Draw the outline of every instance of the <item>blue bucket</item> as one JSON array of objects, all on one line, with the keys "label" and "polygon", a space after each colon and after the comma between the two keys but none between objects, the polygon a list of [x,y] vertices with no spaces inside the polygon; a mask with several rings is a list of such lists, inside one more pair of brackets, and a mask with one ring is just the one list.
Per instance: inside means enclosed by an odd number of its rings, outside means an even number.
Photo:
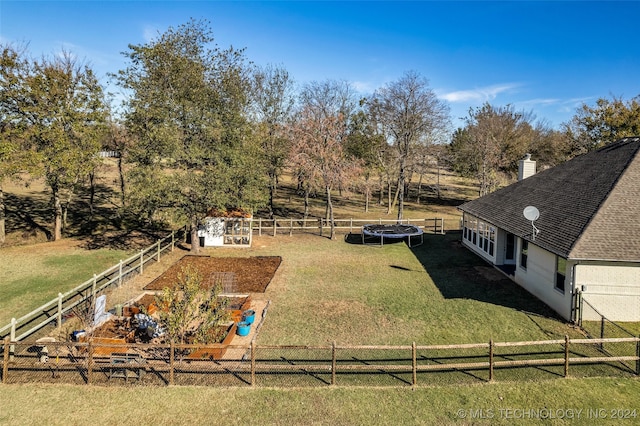
[{"label": "blue bucket", "polygon": [[249,335],[250,329],[250,324],[245,321],[244,321],[237,323],[237,335],[241,336],[245,336]]},{"label": "blue bucket", "polygon": [[254,322],[255,318],[255,311],[253,310],[247,310],[243,312],[243,321],[249,324],[251,324]]}]

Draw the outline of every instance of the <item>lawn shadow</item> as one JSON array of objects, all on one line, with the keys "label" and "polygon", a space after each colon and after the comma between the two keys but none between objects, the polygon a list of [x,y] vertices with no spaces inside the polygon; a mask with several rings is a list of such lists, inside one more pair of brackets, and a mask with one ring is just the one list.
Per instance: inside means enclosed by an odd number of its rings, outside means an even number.
[{"label": "lawn shadow", "polygon": [[[72,198],[68,207],[67,225],[63,233],[63,238],[74,238],[81,241],[81,246],[89,250],[105,248],[124,250],[147,247],[170,232],[160,226],[152,227],[142,222],[134,214],[124,211],[112,202],[118,195],[114,190],[99,183],[95,188],[92,207],[90,203],[90,195],[87,189],[81,190]],[[54,216],[50,192],[45,190],[36,193],[26,194],[5,193],[6,225],[6,233],[15,235],[15,239],[20,242],[31,241],[39,235],[41,239],[52,240]]]},{"label": "lawn shadow", "polygon": [[486,262],[461,245],[461,235],[460,231],[448,232],[444,235],[424,234],[424,244],[411,249],[445,299],[470,299],[514,309],[531,314],[564,321],[555,311]]},{"label": "lawn shadow", "polygon": [[23,239],[40,232],[45,235],[47,240],[51,240],[52,233],[48,226],[53,221],[51,206],[48,193],[43,191],[35,196],[18,195],[10,193],[5,193],[4,196],[6,215],[6,232],[10,233],[14,232],[21,233]]}]

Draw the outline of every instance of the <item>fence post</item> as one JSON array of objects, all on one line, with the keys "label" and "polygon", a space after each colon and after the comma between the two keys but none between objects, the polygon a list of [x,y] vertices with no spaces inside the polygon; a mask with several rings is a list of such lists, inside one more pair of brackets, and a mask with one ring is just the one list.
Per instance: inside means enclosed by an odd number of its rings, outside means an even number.
[{"label": "fence post", "polygon": [[494,370],[493,372],[494,366],[494,342],[492,338],[489,343],[489,382],[493,381],[494,377]]},{"label": "fence post", "polygon": [[331,377],[331,385],[335,385],[336,383],[336,369],[337,365],[336,352],[336,343],[334,340],[332,343],[332,356]]},{"label": "fence post", "polygon": [[252,340],[250,344],[251,367],[251,386],[255,386],[256,383],[255,378],[256,357],[255,354],[255,344],[253,340]]},{"label": "fence post", "polygon": [[318,221],[319,222],[320,236],[324,235],[323,234],[323,219],[321,218],[319,218]]},{"label": "fence post", "polygon": [[564,372],[564,378],[568,377],[569,363],[569,339],[568,335],[565,335],[565,342],[564,347],[565,345],[565,349]]},{"label": "fence post", "polygon": [[258,218],[258,235],[261,236],[262,234],[262,222],[261,218]]},{"label": "fence post", "polygon": [[293,230],[293,218],[290,218],[290,231],[289,236],[292,236]]},{"label": "fence post", "polygon": [[58,331],[61,327],[62,319],[62,311],[63,295],[62,293],[58,293],[58,301],[57,320],[57,325]]},{"label": "fence post", "polygon": [[[11,342],[15,342],[16,340],[16,330],[17,320],[14,318],[12,318],[11,321],[10,338]],[[15,352],[15,345],[11,343],[10,348],[10,360],[13,361]]]},{"label": "fence post", "polygon": [[445,234],[445,227],[444,220],[446,219],[442,218],[441,219],[441,230],[440,234]]},{"label": "fence post", "polygon": [[94,353],[93,342],[93,338],[91,337],[89,338],[88,347],[88,353],[87,374],[87,383],[89,386],[92,382],[93,374],[93,357]]},{"label": "fence post", "polygon": [[[602,339],[604,338],[605,330],[605,318],[602,314],[601,317],[601,321],[600,334],[600,338]],[[604,344],[602,341],[600,344],[600,349],[603,350],[604,348]]]},{"label": "fence post", "polygon": [[434,234],[437,234],[437,218],[432,219],[434,220]]},{"label": "fence post", "polygon": [[170,340],[170,344],[169,365],[169,384],[172,385],[174,384],[174,375],[175,349],[173,340]]},{"label": "fence post", "polygon": [[638,337],[638,339],[636,342],[636,358],[637,356],[636,363],[636,375],[640,375],[640,337]]},{"label": "fence post", "polygon": [[119,287],[122,283],[122,276],[123,266],[123,262],[121,259],[119,262],[119,270],[118,281],[118,285]]},{"label": "fence post", "polygon": [[3,384],[7,383],[8,367],[9,360],[10,346],[10,339],[9,337],[5,337],[4,343],[3,354],[3,363],[2,382]]},{"label": "fence post", "polygon": [[143,257],[144,255],[144,251],[142,248],[140,251],[140,268],[139,266],[140,271],[140,275],[144,274],[143,273],[143,269],[144,261]]},{"label": "fence post", "polygon": [[274,238],[276,236],[277,228],[277,219],[274,218],[273,221],[273,234]]},{"label": "fence post", "polygon": [[350,218],[350,234],[352,233],[353,223],[353,218]]},{"label": "fence post", "polygon": [[93,275],[92,290],[92,303],[94,303],[95,305],[96,291],[97,279],[97,275],[95,274]]},{"label": "fence post", "polygon": [[157,262],[160,262],[161,243],[161,239],[159,239],[157,243]]},{"label": "fence post", "polygon": [[416,387],[417,381],[417,349],[415,341],[413,342],[412,343],[412,385]]},{"label": "fence post", "polygon": [[175,241],[175,237],[174,236],[175,232],[176,231],[172,230],[171,237],[171,252],[175,251],[174,250]]}]

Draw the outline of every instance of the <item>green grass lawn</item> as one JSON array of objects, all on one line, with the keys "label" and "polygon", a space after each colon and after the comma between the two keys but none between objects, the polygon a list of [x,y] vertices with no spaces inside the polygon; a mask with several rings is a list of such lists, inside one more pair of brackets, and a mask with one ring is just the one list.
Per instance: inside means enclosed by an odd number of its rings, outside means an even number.
[{"label": "green grass lawn", "polygon": [[[59,425],[80,424],[91,418],[92,425],[135,424],[170,425],[185,424],[193,425],[202,424],[232,425],[243,424],[278,425],[471,425],[555,424],[566,425],[638,424],[639,409],[637,396],[640,392],[640,381],[633,379],[596,378],[592,379],[572,379],[522,383],[518,382],[479,384],[471,386],[444,386],[412,388],[322,388],[306,389],[178,387],[155,388],[131,387],[104,387],[36,384],[30,385],[0,385],[0,425]],[[532,417],[537,415],[547,416],[543,419]],[[616,415],[628,417],[619,420]]]},{"label": "green grass lawn", "polygon": [[73,288],[97,274],[118,263],[120,259],[125,259],[131,254],[127,251],[103,249],[95,250],[85,250],[78,248],[61,247],[53,243],[36,244],[30,251],[20,247],[5,248],[0,251],[1,262],[0,263],[0,327],[9,323],[12,317],[18,318],[57,297],[58,293],[63,293]]},{"label": "green grass lawn", "polygon": [[[458,233],[443,235],[426,234],[424,245],[411,249],[405,243],[387,244],[383,246],[351,244],[341,239],[333,241],[315,236],[277,237],[277,244],[260,250],[259,239],[251,254],[277,253],[284,258],[275,280],[268,287],[266,296],[273,301],[258,339],[259,344],[326,344],[335,341],[339,344],[368,345],[376,344],[397,345],[416,343],[421,345],[489,342],[490,338],[496,341],[539,340],[562,337],[566,334],[578,336],[574,329],[553,315],[551,311],[518,286],[495,272],[481,260],[460,246]],[[477,270],[497,274],[492,280],[484,278]]]},{"label": "green grass lawn", "polygon": [[[581,334],[556,316],[544,305],[460,246],[458,233],[443,235],[425,235],[425,244],[411,249],[403,243],[365,246],[344,235],[333,241],[314,235],[256,237],[251,249],[211,249],[204,252],[218,256],[282,256],[283,262],[263,297],[272,301],[256,343],[264,345],[325,345],[334,341],[343,345],[405,345],[415,341],[418,345],[554,339]],[[636,378],[624,377],[579,379],[578,368],[570,379],[540,380],[534,369],[498,370],[495,382],[487,383],[475,378],[450,381],[421,376],[417,389],[403,384],[387,387],[232,388],[188,387],[134,388],[56,385],[0,385],[0,424],[76,424],[89,417],[94,424],[138,423],[171,424],[229,424],[248,422],[263,424],[522,424],[514,410],[553,409],[555,414],[572,412],[573,419],[554,419],[553,424],[593,424],[592,413],[607,414],[606,422],[611,420],[611,409],[635,410],[640,383]],[[49,266],[49,271],[40,281],[69,270],[90,276],[121,259],[123,253],[90,251],[86,258],[75,252],[37,256],[38,267]],[[0,297],[4,308],[28,297],[16,295],[10,304]],[[64,291],[84,279],[79,277],[70,285],[52,292]],[[90,258],[103,256],[104,266]],[[535,419],[524,423],[552,423]]]}]

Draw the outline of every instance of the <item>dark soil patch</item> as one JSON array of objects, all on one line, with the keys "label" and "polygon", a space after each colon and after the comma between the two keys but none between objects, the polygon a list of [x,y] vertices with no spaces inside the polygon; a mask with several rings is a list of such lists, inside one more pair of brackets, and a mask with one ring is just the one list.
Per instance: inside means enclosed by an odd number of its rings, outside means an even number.
[{"label": "dark soil patch", "polygon": [[251,293],[264,293],[268,285],[271,281],[282,260],[280,256],[256,257],[219,257],[197,256],[185,256],[173,265],[159,277],[146,286],[144,290],[161,290],[166,287],[171,288],[178,280],[178,275],[182,273],[183,269],[190,265],[196,268],[202,275],[206,286],[213,287],[216,273],[232,273],[235,277],[232,287],[234,293],[246,294]]}]

